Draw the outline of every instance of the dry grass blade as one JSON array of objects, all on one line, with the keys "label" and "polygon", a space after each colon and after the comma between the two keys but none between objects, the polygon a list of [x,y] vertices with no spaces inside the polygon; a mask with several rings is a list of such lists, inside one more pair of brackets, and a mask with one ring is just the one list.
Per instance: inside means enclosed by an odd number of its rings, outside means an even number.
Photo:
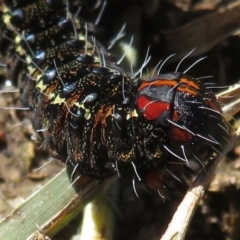
[{"label": "dry grass blade", "polygon": [[[169,224],[168,228],[160,240],[184,240],[189,225],[199,201],[202,196],[207,188],[209,183],[212,178],[219,163],[229,151],[233,149],[237,142],[240,138],[240,126],[232,137],[227,146],[225,147],[224,152],[215,159],[214,162],[210,162],[206,167],[206,170],[200,173],[194,182],[182,201],[178,207],[178,209],[175,213],[170,224]],[[222,99],[225,104],[224,109],[224,114],[230,121],[230,115],[238,113],[240,108],[239,103],[239,99],[236,99],[237,94],[240,90],[239,84],[218,95],[218,99]]]},{"label": "dry grass blade", "polygon": [[204,193],[209,183],[212,178],[218,164],[230,150],[234,147],[236,143],[240,138],[240,127],[234,135],[233,135],[231,140],[224,150],[224,152],[215,159],[214,162],[208,164],[205,171],[200,174],[199,175],[194,182],[191,188],[185,196],[174,215],[170,224],[167,230],[161,239],[162,240],[183,240],[186,234],[187,229],[196,208],[200,199]]},{"label": "dry grass blade", "polygon": [[230,121],[237,112],[239,112],[240,98],[239,100],[240,92],[240,84],[235,84],[237,85],[232,86],[228,89],[225,91],[224,91],[217,95],[218,100],[222,103],[225,105],[222,108],[223,111],[227,120]]},{"label": "dry grass blade", "polygon": [[70,184],[66,169],[62,171],[45,186],[40,191],[36,193],[27,200],[22,205],[1,221],[0,226],[0,239],[16,240],[31,239],[36,239],[36,236],[40,233],[51,237],[57,232],[80,212],[85,205],[94,198],[97,194],[101,192],[117,178],[109,178],[102,182],[90,180],[88,177],[81,177],[78,183],[78,187],[81,187],[81,190],[77,192]]},{"label": "dry grass blade", "polygon": [[[219,42],[224,39],[228,36],[239,30],[240,26],[240,1],[238,1],[233,5],[221,12],[215,12],[202,17],[192,21],[179,28],[169,31],[163,32],[160,34],[164,45],[164,49],[167,53],[171,52],[178,53],[174,60],[183,58],[185,55],[193,49],[196,48],[196,49],[191,56],[196,56],[200,54],[205,53],[208,51]],[[221,21],[218,20],[221,19]]]}]

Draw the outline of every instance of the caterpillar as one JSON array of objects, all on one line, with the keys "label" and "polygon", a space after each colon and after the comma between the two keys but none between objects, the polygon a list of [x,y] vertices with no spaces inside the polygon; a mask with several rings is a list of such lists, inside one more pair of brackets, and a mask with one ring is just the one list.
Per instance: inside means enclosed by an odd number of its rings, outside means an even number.
[{"label": "caterpillar", "polygon": [[[184,72],[161,73],[147,78],[138,77],[138,74],[128,74],[115,63],[110,53],[106,51],[102,44],[97,41],[87,22],[75,15],[74,8],[80,4],[76,1],[71,2],[48,0],[20,1],[4,0],[5,5],[2,11],[1,27],[7,39],[13,39],[9,44],[8,49],[14,61],[14,66],[11,76],[12,80],[18,82],[22,104],[29,109],[29,116],[38,137],[43,142],[52,156],[73,167],[76,173],[96,179],[105,179],[115,174],[128,177],[146,184],[150,187],[160,192],[164,198],[171,186],[169,179],[182,180],[188,174],[198,173],[208,162],[221,153],[231,134],[231,129],[222,114],[221,107],[215,96],[200,79],[189,76]],[[5,48],[2,40],[1,52]]]}]

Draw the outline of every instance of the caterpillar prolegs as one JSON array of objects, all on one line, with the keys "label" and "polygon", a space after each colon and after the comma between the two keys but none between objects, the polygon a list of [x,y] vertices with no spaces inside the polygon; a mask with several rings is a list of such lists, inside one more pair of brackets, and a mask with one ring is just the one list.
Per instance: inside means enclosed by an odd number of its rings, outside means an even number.
[{"label": "caterpillar prolegs", "polygon": [[44,142],[51,155],[65,163],[72,165],[77,173],[96,179],[103,179],[116,174],[136,179],[165,194],[165,189],[170,188],[169,177],[177,181],[189,173],[196,173],[206,165],[206,159],[211,160],[222,151],[231,134],[231,128],[223,117],[220,105],[215,96],[200,79],[196,79],[176,70],[175,72],[155,75],[148,78],[137,77],[139,74],[128,74],[116,64],[110,54],[96,39],[88,24],[78,17],[78,1],[68,1],[40,0],[38,1],[5,1],[5,6],[2,13],[2,27],[6,33],[13,41],[8,48],[14,59],[15,63],[12,79],[17,81],[20,89],[21,99],[24,105],[29,108],[30,118],[39,138]]}]

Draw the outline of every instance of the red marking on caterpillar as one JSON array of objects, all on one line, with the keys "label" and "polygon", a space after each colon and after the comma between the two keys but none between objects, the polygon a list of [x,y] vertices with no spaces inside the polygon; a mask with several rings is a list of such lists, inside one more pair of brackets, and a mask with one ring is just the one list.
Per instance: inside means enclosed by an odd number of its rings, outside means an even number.
[{"label": "red marking on caterpillar", "polygon": [[152,120],[157,119],[157,117],[161,116],[166,110],[166,112],[170,110],[170,105],[169,103],[161,102],[162,101],[157,102],[153,102],[148,99],[144,96],[142,96],[137,99],[139,109],[144,109],[143,112],[144,117],[148,120]]},{"label": "red marking on caterpillar", "polygon": [[76,173],[97,179],[103,179],[116,174],[133,178],[147,183],[151,187],[160,191],[163,197],[169,184],[168,179],[177,174],[181,175],[188,174],[173,165],[179,165],[183,168],[198,172],[199,168],[192,167],[190,162],[197,162],[201,168],[213,154],[222,151],[231,134],[231,130],[221,113],[221,109],[213,93],[207,91],[203,83],[180,72],[161,74],[149,79],[145,79],[129,76],[121,69],[111,61],[111,56],[94,37],[94,33],[88,31],[88,24],[73,15],[75,7],[70,1],[68,14],[64,1],[50,1],[40,0],[31,2],[25,1],[6,1],[6,6],[2,15],[2,24],[5,28],[6,32],[16,36],[13,45],[15,60],[15,67],[11,78],[18,81],[23,104],[29,108],[30,118],[39,138],[44,142],[51,155],[65,163],[72,165]]}]

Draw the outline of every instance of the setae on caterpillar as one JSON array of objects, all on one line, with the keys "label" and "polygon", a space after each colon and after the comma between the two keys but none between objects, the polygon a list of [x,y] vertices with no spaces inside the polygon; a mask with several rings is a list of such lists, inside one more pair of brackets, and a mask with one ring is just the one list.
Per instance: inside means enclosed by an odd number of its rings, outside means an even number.
[{"label": "setae on caterpillar", "polygon": [[160,73],[148,79],[140,78],[137,74],[129,75],[112,60],[111,56],[95,38],[94,33],[89,30],[88,24],[74,14],[77,1],[70,2],[49,0],[29,1],[6,1],[2,14],[2,27],[6,35],[13,39],[9,44],[8,48],[14,60],[14,69],[12,75],[12,80],[17,82],[20,89],[21,99],[25,107],[29,107],[29,116],[40,140],[44,142],[51,155],[65,163],[72,165],[76,173],[96,179],[103,179],[113,175],[126,176],[144,183],[160,192],[164,198],[167,193],[167,189],[171,189],[170,178],[178,181],[190,173],[194,174],[203,168],[207,163],[205,159],[212,159],[221,152],[231,135],[231,129],[222,114],[221,108],[214,94],[206,88],[202,81],[186,75],[185,72]]}]

